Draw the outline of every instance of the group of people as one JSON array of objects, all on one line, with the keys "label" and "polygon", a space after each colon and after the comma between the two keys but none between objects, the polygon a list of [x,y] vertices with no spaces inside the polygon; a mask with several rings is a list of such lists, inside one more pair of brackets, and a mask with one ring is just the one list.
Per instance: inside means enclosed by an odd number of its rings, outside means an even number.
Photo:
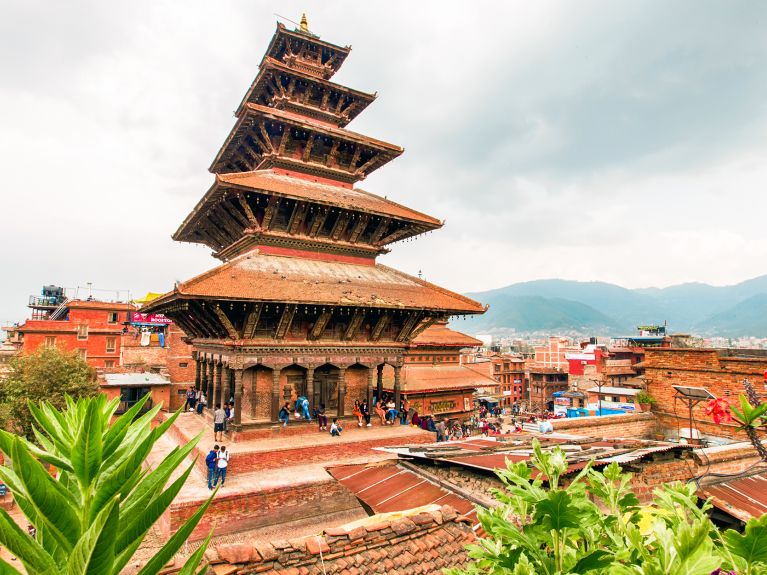
[{"label": "group of people", "polygon": [[298,396],[292,409],[289,402],[285,402],[278,414],[278,419],[285,428],[289,424],[292,410],[294,419],[302,419],[308,422],[315,418],[318,423],[319,431],[329,431],[331,436],[340,436],[343,429],[337,418],[333,419],[332,424],[328,428],[328,421],[325,404],[323,403],[310,414],[309,409],[309,403],[307,398],[303,396]]},{"label": "group of people", "polygon": [[216,444],[206,457],[206,463],[208,471],[207,481],[209,490],[213,490],[217,486],[220,479],[221,487],[224,486],[230,453],[225,446]]}]

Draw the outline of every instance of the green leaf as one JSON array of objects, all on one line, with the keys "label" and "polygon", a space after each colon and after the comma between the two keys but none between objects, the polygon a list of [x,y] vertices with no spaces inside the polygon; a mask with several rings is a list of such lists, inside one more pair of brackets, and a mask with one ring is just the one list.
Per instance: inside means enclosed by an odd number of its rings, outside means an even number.
[{"label": "green leaf", "polygon": [[119,553],[136,541],[142,539],[146,533],[171,504],[186,481],[194,466],[193,462],[182,475],[178,478],[161,494],[150,502],[147,506],[136,513],[131,514],[123,527],[119,530],[115,544],[115,551]]},{"label": "green leaf", "polygon": [[534,518],[539,521],[545,529],[560,531],[566,528],[576,528],[580,526],[580,519],[577,508],[570,504],[570,496],[564,491],[550,491],[545,499],[539,502],[536,507]]},{"label": "green leaf", "polygon": [[174,556],[191,534],[197,525],[207,509],[213,498],[214,494],[198,509],[193,516],[188,519],[171,538],[150,560],[140,571],[137,575],[154,575],[160,569]]},{"label": "green leaf", "polygon": [[95,400],[86,399],[87,406],[84,418],[80,424],[79,431],[70,455],[74,472],[82,486],[89,486],[99,471],[102,461],[102,441],[103,423],[98,404]]},{"label": "green leaf", "polygon": [[104,439],[103,457],[108,458],[122,442],[132,423],[135,417],[149,398],[151,394],[146,394],[135,403],[132,407],[119,417],[106,433]]},{"label": "green leaf", "polygon": [[14,555],[20,559],[28,573],[52,574],[57,572],[57,566],[48,553],[33,539],[27,533],[23,532],[3,508],[0,508],[0,542]]},{"label": "green leaf", "polygon": [[32,457],[20,440],[16,439],[13,444],[11,457],[14,463],[14,472],[6,468],[0,468],[0,475],[22,486],[27,498],[34,508],[37,519],[43,522],[60,546],[61,545],[68,553],[76,543],[80,535],[80,518],[71,501],[71,495],[60,483],[56,481],[45,471],[40,463]]},{"label": "green leaf", "polygon": [[115,497],[104,507],[78,542],[70,556],[67,565],[67,575],[111,575],[115,556],[115,541],[118,518],[118,498]]},{"label": "green leaf", "polygon": [[753,518],[747,522],[744,531],[742,535],[734,530],[730,529],[723,533],[723,539],[729,551],[734,555],[741,557],[746,561],[748,565],[752,565],[757,562],[767,563],[767,514],[757,519]]},{"label": "green leaf", "polygon": [[168,454],[161,464],[146,476],[142,480],[121,504],[121,514],[125,513],[125,517],[131,516],[133,510],[142,508],[166,484],[169,477],[185,458],[194,448],[202,436],[202,432],[197,436],[181,448],[176,448]]},{"label": "green leaf", "polygon": [[204,564],[200,567],[199,567],[204,555],[206,549],[209,543],[214,530],[211,530],[204,542],[199,547],[189,558],[184,564],[178,574],[179,575],[195,575],[198,573],[204,573],[207,569],[207,564]]},{"label": "green leaf", "polygon": [[609,567],[613,562],[613,555],[607,551],[598,549],[580,558],[570,571],[574,573],[585,573],[597,569],[603,569]]},{"label": "green leaf", "polygon": [[6,562],[0,558],[0,575],[21,575],[21,573]]}]

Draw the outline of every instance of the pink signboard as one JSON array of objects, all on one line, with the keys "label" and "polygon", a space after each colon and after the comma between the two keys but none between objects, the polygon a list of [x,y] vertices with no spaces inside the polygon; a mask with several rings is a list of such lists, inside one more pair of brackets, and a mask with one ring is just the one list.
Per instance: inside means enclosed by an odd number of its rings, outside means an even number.
[{"label": "pink signboard", "polygon": [[162,314],[146,314],[139,312],[132,312],[130,318],[131,323],[144,323],[166,325],[173,322],[168,318]]}]

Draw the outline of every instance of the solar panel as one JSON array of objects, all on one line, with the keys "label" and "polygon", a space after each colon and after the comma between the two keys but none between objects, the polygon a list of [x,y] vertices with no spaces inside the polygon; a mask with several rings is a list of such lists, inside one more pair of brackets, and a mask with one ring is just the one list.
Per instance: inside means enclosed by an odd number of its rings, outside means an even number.
[{"label": "solar panel", "polygon": [[704,388],[700,387],[693,387],[673,385],[672,388],[675,389],[678,394],[686,398],[698,400],[706,400],[715,399],[714,395]]}]

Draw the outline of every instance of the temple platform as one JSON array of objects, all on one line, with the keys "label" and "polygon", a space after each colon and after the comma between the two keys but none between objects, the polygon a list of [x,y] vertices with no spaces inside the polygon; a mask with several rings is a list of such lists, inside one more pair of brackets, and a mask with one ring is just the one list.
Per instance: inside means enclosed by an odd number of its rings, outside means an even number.
[{"label": "temple platform", "polygon": [[[315,463],[336,464],[354,457],[364,456],[369,457],[375,454],[372,448],[394,445],[431,443],[436,439],[433,433],[409,426],[374,423],[371,427],[357,427],[356,418],[342,420],[343,431],[341,437],[333,437],[326,431],[319,432],[316,421],[311,423],[300,421],[291,422],[287,427],[272,423],[253,424],[252,432],[259,432],[259,436],[247,438],[246,434],[240,433],[233,442],[231,435],[218,442],[228,446],[231,452],[230,470],[234,473],[246,473]],[[170,435],[179,443],[186,443],[202,432],[203,438],[195,449],[197,465],[201,472],[205,472],[205,457],[214,444],[213,426],[209,418],[198,416],[192,413],[183,413],[169,430]]]},{"label": "temple platform", "polygon": [[[282,434],[271,438],[246,440],[233,443],[222,441],[231,455],[225,487],[220,489],[202,521],[193,534],[192,539],[204,538],[212,528],[215,538],[254,530],[260,533],[289,533],[303,525],[317,525],[309,519],[322,517],[325,524],[335,518],[349,520],[368,515],[357,498],[327,472],[325,468],[338,465],[382,461],[396,456],[371,449],[383,446],[432,443],[435,434],[407,426],[380,426],[359,428],[353,420],[346,422],[341,437],[331,437],[328,432],[317,432],[316,423],[296,425],[292,434]],[[176,499],[161,521],[160,530],[162,536],[169,536],[211,495],[206,482],[205,457],[214,444],[212,426],[206,418],[184,412],[158,442],[148,461],[150,467],[156,466],[175,446],[185,444],[202,432],[203,437],[188,459],[188,464],[195,460],[195,468]]]}]

